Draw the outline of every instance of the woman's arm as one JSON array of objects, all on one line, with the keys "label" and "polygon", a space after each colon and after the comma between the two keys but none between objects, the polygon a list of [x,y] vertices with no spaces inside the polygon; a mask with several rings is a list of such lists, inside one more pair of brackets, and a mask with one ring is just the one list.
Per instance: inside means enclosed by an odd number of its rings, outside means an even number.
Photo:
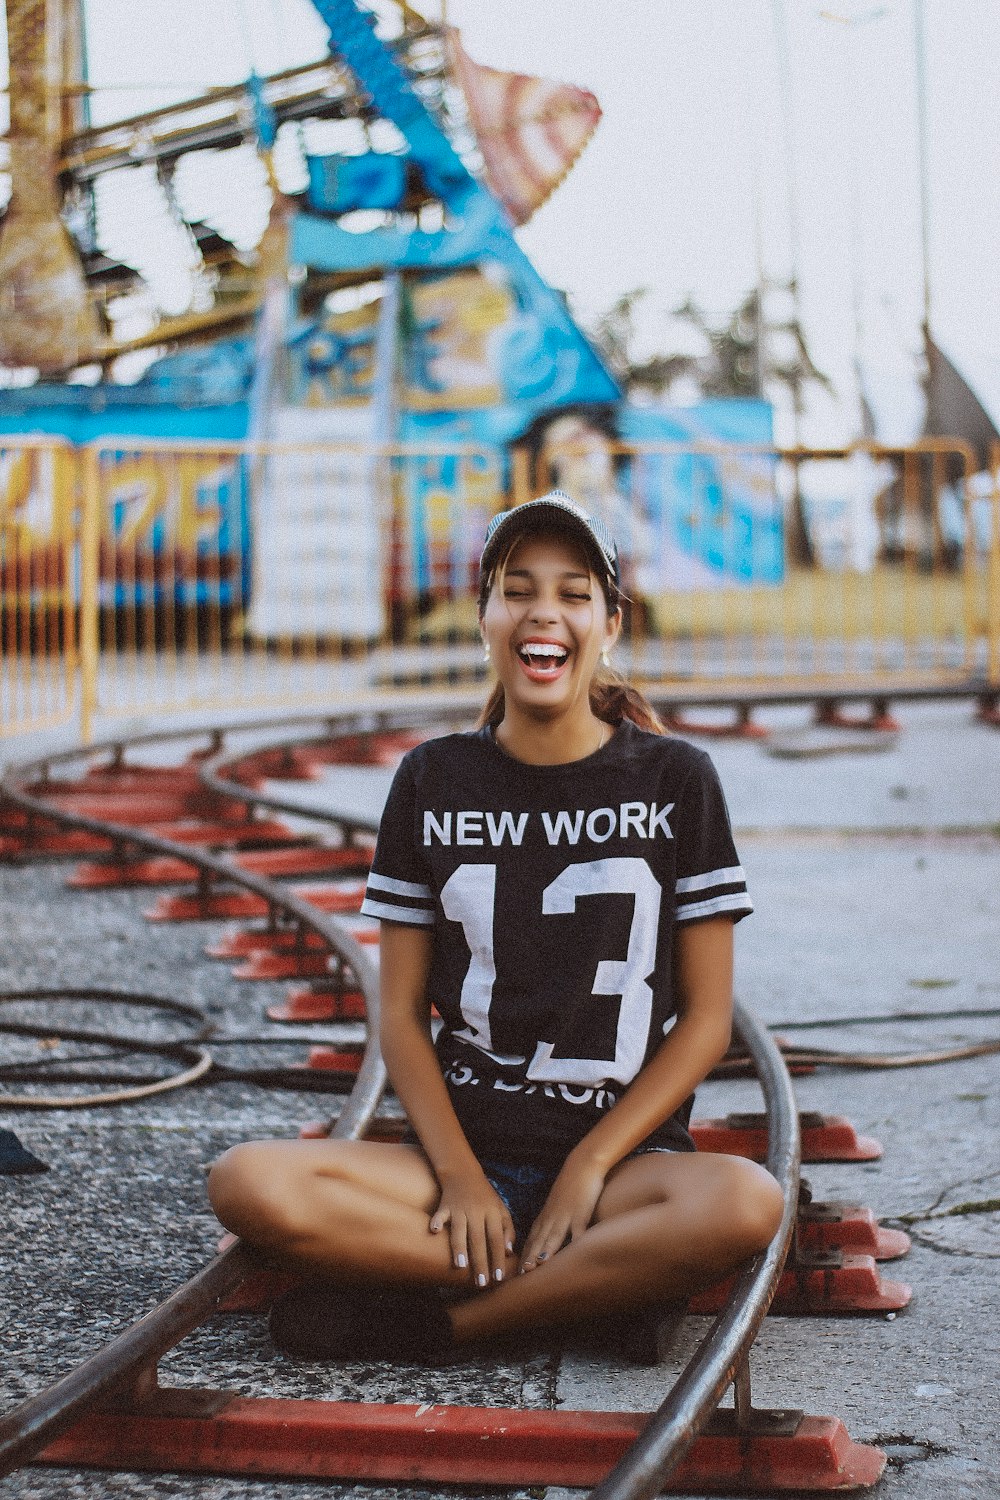
[{"label": "woman's arm", "polygon": [[473,1283],[481,1287],[501,1277],[514,1242],[514,1231],[508,1210],[489,1184],[466,1139],[449,1097],[431,1039],[430,1002],[427,991],[432,949],[432,929],[382,921],[380,940],[381,1050],[392,1084],[422,1145],[441,1188],[441,1198],[428,1226],[435,1233],[449,1225],[454,1263],[461,1268],[468,1266]]},{"label": "woman's arm", "polygon": [[523,1250],[522,1269],[530,1270],[537,1262],[554,1254],[568,1238],[576,1238],[588,1227],[609,1171],[681,1105],[727,1050],[732,1032],[733,923],[727,916],[678,925],[675,976],[678,998],[678,1018],[659,1048],[618,1101],[570,1153]]}]

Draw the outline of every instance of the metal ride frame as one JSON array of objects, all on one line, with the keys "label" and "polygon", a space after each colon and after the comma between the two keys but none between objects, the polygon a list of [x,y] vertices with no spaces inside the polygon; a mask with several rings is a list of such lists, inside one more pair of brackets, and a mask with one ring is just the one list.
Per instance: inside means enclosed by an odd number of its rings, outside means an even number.
[{"label": "metal ride frame", "polygon": [[[163,442],[111,438],[80,448],[49,438],[0,438],[0,737],[78,723],[83,743],[118,721],[351,703],[380,671],[388,689],[469,680],[477,674],[474,620],[461,613],[485,520],[496,508],[524,499],[587,455],[571,447],[529,452],[468,447]],[[626,527],[641,511],[641,484],[691,486],[690,542],[695,553],[712,549],[731,572],[740,547],[776,549],[772,581],[672,588],[645,609],[637,599],[618,656],[629,676],[674,712],[710,705],[735,709],[735,732],[750,732],[753,707],[794,701],[816,705],[822,722],[889,727],[891,701],[939,696],[972,697],[988,722],[1000,718],[1000,445],[993,455],[990,493],[971,494],[972,450],[950,438],[893,450],[876,446],[823,450],[609,443],[600,460],[622,469]],[[846,494],[862,466],[882,463],[896,473],[888,562],[868,539],[865,557],[817,557],[809,568],[789,564],[787,531],[771,537],[734,504],[736,490],[767,489],[781,515],[809,467]],[[273,534],[297,532],[326,546],[323,559],[268,552]],[[330,507],[320,532],[296,508],[304,492]],[[848,701],[870,704],[869,716],[851,721],[841,710]]]},{"label": "metal ride frame", "polygon": [[[784,1218],[772,1245],[745,1268],[687,1366],[655,1414],[414,1407],[240,1398],[227,1391],[159,1388],[156,1362],[259,1269],[239,1242],[223,1252],[173,1296],[65,1378],[0,1419],[0,1475],[39,1456],[47,1462],[78,1466],[459,1483],[592,1485],[599,1500],[645,1500],[669,1483],[689,1491],[710,1485],[823,1490],[861,1488],[876,1483],[886,1458],[879,1450],[850,1442],[841,1422],[790,1411],[756,1411],[750,1399],[749,1353],[778,1286],[797,1224],[801,1146],[799,1121],[788,1073],[775,1043],[749,1013],[738,1006],[735,1025],[764,1091],[768,1140],[766,1162],[784,1191]],[[124,753],[131,745],[197,738],[189,729],[66,752],[15,768],[0,783],[0,797],[32,828],[53,826],[106,839],[117,857],[166,856],[194,871],[200,893],[233,884],[259,897],[269,913],[320,939],[358,979],[371,1025],[355,1086],[331,1129],[335,1137],[357,1139],[372,1127],[386,1080],[377,1045],[378,972],[362,946],[341,921],[230,859],[129,826],[62,809],[45,798],[60,785],[51,772],[85,757],[107,756],[107,777],[125,770]],[[303,812],[301,805],[262,795],[233,779],[238,766],[223,747],[226,730],[215,729],[199,774],[206,791],[242,802],[250,819],[257,810]],[[323,716],[325,737],[362,736],[442,721],[442,706],[393,713]],[[362,819],[338,818],[343,848],[361,854],[376,830]],[[286,719],[281,740],[266,750],[291,755],[316,740],[289,737]],[[736,1392],[734,1409],[716,1409],[730,1383]],[[240,724],[233,731],[275,727]]]}]

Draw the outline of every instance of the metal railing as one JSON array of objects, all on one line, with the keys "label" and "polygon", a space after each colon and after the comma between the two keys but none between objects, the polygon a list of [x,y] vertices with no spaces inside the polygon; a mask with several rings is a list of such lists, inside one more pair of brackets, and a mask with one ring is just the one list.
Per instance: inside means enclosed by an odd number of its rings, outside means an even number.
[{"label": "metal railing", "polygon": [[0,441],[0,736],[78,722],[83,738],[123,720],[159,722],[166,715],[347,704],[363,689],[472,679],[481,672],[473,592],[480,544],[490,514],[556,483],[608,520],[622,547],[626,626],[616,665],[641,684],[689,695],[819,690],[853,696],[962,688],[995,696],[1000,690],[1000,447],[989,470],[975,474],[975,454],[956,439],[928,440],[906,448],[782,449],[756,446],[605,442],[539,450],[417,445],[162,442],[123,437],[76,449],[58,439]]},{"label": "metal railing", "polygon": [[[774,1042],[744,1007],[737,1007],[733,1029],[748,1051],[764,1093],[769,1139],[767,1164],[783,1189],[784,1207],[781,1225],[768,1249],[754,1257],[736,1279],[725,1304],[644,1432],[594,1493],[604,1500],[641,1500],[656,1493],[701,1432],[730,1384],[735,1384],[738,1431],[751,1432],[749,1361],[750,1349],[775,1294],[793,1236],[799,1196],[800,1146],[799,1122],[789,1074]],[[158,1410],[157,1362],[186,1335],[204,1322],[256,1267],[238,1242],[219,1256],[157,1308],[64,1377],[0,1419],[0,1475],[28,1462],[77,1420],[110,1398],[122,1414]],[[356,1085],[337,1118],[334,1135],[358,1139],[371,1125],[386,1079],[377,1043],[378,990],[376,969],[348,927],[274,882],[242,870],[231,860],[161,838],[135,826],[123,827],[70,811],[47,800],[44,790],[57,788],[52,772],[80,758],[77,750],[15,767],[0,782],[0,796],[34,817],[126,842],[131,850],[181,858],[206,880],[219,879],[262,895],[272,907],[322,936],[352,969],[363,992],[368,1014],[368,1041]],[[224,731],[214,731],[215,754],[200,773],[207,787],[259,808],[280,809],[282,801],[240,785],[230,754],[218,748]],[[338,823],[345,842],[377,832],[375,822],[317,813],[325,824]],[[374,719],[343,716],[326,722],[327,733],[371,732]],[[127,745],[179,737],[163,734],[99,746],[117,766]],[[231,1392],[198,1391],[201,1416],[212,1417],[214,1396],[224,1405]],[[404,720],[383,715],[378,729],[421,721],[411,713]],[[272,751],[315,742],[286,736]]]}]

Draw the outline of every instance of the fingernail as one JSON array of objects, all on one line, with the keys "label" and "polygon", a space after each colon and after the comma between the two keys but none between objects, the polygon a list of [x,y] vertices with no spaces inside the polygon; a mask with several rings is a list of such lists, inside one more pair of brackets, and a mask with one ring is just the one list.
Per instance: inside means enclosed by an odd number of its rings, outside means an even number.
[{"label": "fingernail", "polygon": [[465,1254],[459,1253],[456,1258],[456,1266],[463,1269],[467,1267],[467,1258]]},{"label": "fingernail", "polygon": [[505,1247],[508,1254],[513,1254],[514,1250],[514,1245],[512,1241],[507,1241]]},{"label": "fingernail", "polygon": [[494,1274],[495,1278],[498,1282],[504,1280],[504,1271],[500,1268],[496,1268]]},{"label": "fingernail", "polygon": [[485,1287],[487,1284],[487,1277],[485,1273],[479,1273],[477,1277],[477,1284],[481,1287]]},{"label": "fingernail", "polygon": [[537,1259],[540,1262],[546,1260],[548,1252],[538,1252]]}]

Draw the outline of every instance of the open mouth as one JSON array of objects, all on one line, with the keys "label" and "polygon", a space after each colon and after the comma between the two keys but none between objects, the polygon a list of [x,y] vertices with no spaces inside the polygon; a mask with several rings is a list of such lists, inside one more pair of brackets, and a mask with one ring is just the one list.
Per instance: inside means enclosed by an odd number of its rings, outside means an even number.
[{"label": "open mouth", "polygon": [[554,642],[529,641],[521,644],[517,649],[518,658],[531,676],[538,681],[556,677],[568,661],[569,653],[566,647]]}]

